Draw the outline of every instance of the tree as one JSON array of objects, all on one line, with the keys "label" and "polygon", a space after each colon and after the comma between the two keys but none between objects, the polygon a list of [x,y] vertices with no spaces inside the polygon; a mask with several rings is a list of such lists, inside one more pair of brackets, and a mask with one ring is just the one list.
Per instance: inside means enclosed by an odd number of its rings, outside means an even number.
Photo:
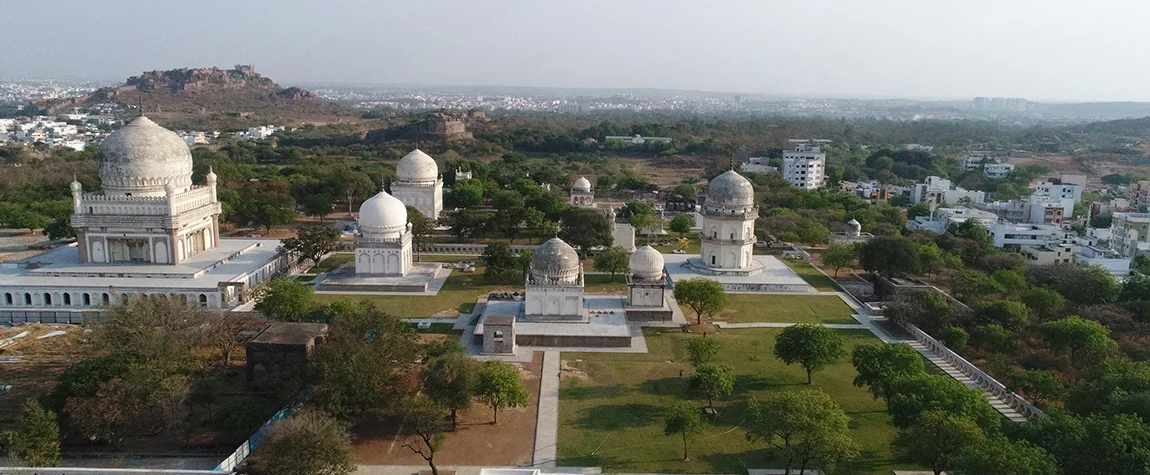
[{"label": "tree", "polygon": [[141,417],[145,410],[144,404],[138,392],[133,390],[125,380],[117,377],[101,384],[95,394],[90,397],[75,397],[67,400],[63,411],[69,416],[70,427],[91,440],[111,443],[114,448],[118,448],[123,438],[142,424]]},{"label": "tree", "polygon": [[240,226],[257,226],[262,227],[269,233],[272,226],[292,224],[296,217],[295,201],[287,190],[286,183],[278,182],[256,182],[245,185],[240,191],[240,199],[234,218]]},{"label": "tree", "polygon": [[1145,301],[1150,300],[1150,275],[1139,273],[1132,273],[1122,285],[1118,299],[1121,301]]},{"label": "tree", "polygon": [[412,206],[407,206],[407,213],[409,222],[411,226],[413,246],[416,254],[416,261],[420,261],[422,251],[433,242],[433,237],[435,232],[434,225],[434,221]]},{"label": "tree", "polygon": [[529,397],[528,391],[523,384],[517,369],[507,363],[496,361],[486,361],[479,372],[476,390],[476,397],[493,409],[493,424],[497,423],[499,410],[512,407],[522,407],[527,405]]},{"label": "tree", "polygon": [[860,247],[859,254],[859,263],[865,270],[878,273],[888,277],[897,277],[918,272],[920,267],[918,250],[916,244],[908,238],[899,236],[877,236]]},{"label": "tree", "polygon": [[941,328],[937,334],[938,338],[941,340],[950,348],[957,351],[963,349],[967,344],[969,337],[968,333],[960,327],[947,325]]},{"label": "tree", "polygon": [[1078,355],[1083,351],[1099,353],[1118,345],[1109,337],[1109,329],[1097,322],[1083,319],[1077,315],[1043,323],[1039,329],[1043,337],[1054,349],[1070,350],[1070,360],[1072,365],[1076,364]]},{"label": "tree", "polygon": [[807,377],[807,384],[812,384],[812,373],[846,356],[844,341],[838,333],[831,329],[816,324],[798,324],[784,329],[776,338],[774,354],[787,365],[798,363],[805,369]]},{"label": "tree", "polygon": [[397,405],[407,393],[414,389],[405,383],[405,377],[418,352],[413,328],[395,317],[380,311],[369,303],[361,302],[338,301],[328,306],[326,312],[329,318],[329,333],[323,345],[318,345],[309,361],[311,377],[315,385],[315,399],[327,413],[344,421],[353,421],[366,410]]},{"label": "tree", "polygon": [[937,475],[946,470],[955,468],[955,463],[965,452],[982,443],[986,437],[981,428],[970,418],[949,413],[942,410],[929,410],[922,413],[912,426],[900,430],[893,443],[902,449],[908,457],[916,463],[928,467]]},{"label": "tree", "polygon": [[487,244],[481,256],[486,266],[484,276],[501,277],[515,268],[516,261],[509,246],[506,243],[498,242]]},{"label": "tree", "polygon": [[722,311],[726,305],[726,295],[721,283],[710,279],[700,278],[691,278],[675,283],[673,295],[677,302],[690,308],[697,314],[697,324],[701,324],[703,315],[710,317]]},{"label": "tree", "polygon": [[613,225],[605,214],[597,210],[582,208],[573,208],[563,215],[559,237],[579,251],[581,258],[585,258],[589,250],[598,247],[610,247],[613,243],[613,237],[612,233]]},{"label": "tree", "polygon": [[425,365],[421,373],[423,384],[423,392],[438,403],[450,410],[452,422],[452,431],[457,429],[457,411],[465,409],[470,406],[477,387],[479,366],[477,361],[472,359],[465,354],[452,352],[433,359]]},{"label": "tree", "polygon": [[715,338],[706,338],[705,335],[698,337],[688,338],[686,346],[691,364],[697,368],[700,366],[708,363],[717,355],[721,348],[721,342]]},{"label": "tree", "polygon": [[321,224],[300,225],[296,229],[297,236],[281,240],[281,250],[285,252],[290,256],[294,256],[297,263],[311,262],[313,266],[317,265],[322,257],[340,248],[340,231],[333,227]]},{"label": "tree", "polygon": [[858,373],[852,383],[857,387],[867,386],[875,398],[889,399],[893,392],[891,388],[892,381],[897,378],[903,376],[925,374],[925,368],[921,355],[909,345],[897,344],[864,344],[856,347],[852,353],[852,363]]},{"label": "tree", "polygon": [[272,429],[268,441],[260,449],[261,455],[259,459],[264,470],[268,473],[291,475],[319,474],[324,475],[347,475],[355,472],[356,466],[351,457],[351,437],[346,428],[341,424],[321,411],[312,409],[305,409],[293,416],[276,424]]},{"label": "tree", "polygon": [[12,228],[23,229],[28,229],[30,233],[34,233],[36,229],[41,229],[50,224],[52,220],[46,216],[30,210],[21,210],[8,217],[6,224]]},{"label": "tree", "polygon": [[281,276],[271,280],[257,296],[254,309],[262,314],[279,321],[292,322],[302,321],[311,311],[315,307],[313,287],[287,276]]},{"label": "tree", "polygon": [[981,442],[970,447],[961,453],[956,465],[961,468],[962,473],[973,475],[1042,475],[1059,473],[1056,458],[1045,450],[1026,441],[1012,441],[1000,436],[987,438]]},{"label": "tree", "polygon": [[840,268],[852,265],[857,258],[858,252],[858,248],[851,244],[837,243],[833,243],[824,250],[821,256],[821,260],[823,264],[833,267],[835,270],[835,276],[837,278]]},{"label": "tree", "polygon": [[1049,266],[1032,266],[1027,269],[1027,275],[1033,284],[1046,286],[1058,292],[1069,301],[1081,305],[1087,305],[1107,303],[1115,300],[1119,294],[1120,288],[1114,277],[1107,271],[1099,266],[1083,266],[1076,264],[1056,264]]},{"label": "tree", "polygon": [[267,321],[247,312],[221,312],[211,317],[203,339],[218,352],[220,368],[226,368],[230,366],[232,353],[250,338],[249,332],[263,328]]},{"label": "tree", "polygon": [[887,402],[888,410],[896,427],[904,428],[913,425],[924,412],[931,410],[944,410],[956,415],[966,416],[973,420],[981,427],[987,430],[998,426],[1001,416],[987,401],[985,394],[980,390],[968,388],[953,378],[943,375],[919,374],[896,377],[891,384],[891,396]]},{"label": "tree", "polygon": [[1052,371],[1034,370],[1024,370],[1011,373],[1008,378],[1015,392],[1019,392],[1029,398],[1031,402],[1040,407],[1045,407],[1049,402],[1060,400],[1066,394],[1066,386]]},{"label": "tree", "polygon": [[840,463],[858,456],[859,444],[850,438],[849,419],[840,407],[824,392],[818,390],[785,391],[764,402],[752,400],[749,406],[745,426],[748,441],[762,441],[773,447],[785,462],[785,474],[790,474],[793,466],[798,462],[801,475],[810,464],[828,474]]},{"label": "tree", "polygon": [[304,198],[301,204],[302,211],[306,216],[319,218],[321,224],[323,223],[327,215],[331,213],[334,209],[334,200],[331,195],[324,193],[311,194]]},{"label": "tree", "polygon": [[713,409],[713,399],[730,395],[733,390],[735,376],[732,369],[728,365],[714,364],[704,364],[698,366],[695,373],[690,377],[689,387],[692,392],[707,399],[709,408]]},{"label": "tree", "polygon": [[[1048,413],[1049,417],[1031,418],[1028,422],[1012,427],[1011,435],[1015,438],[1035,445],[1056,456],[1057,462],[1063,473],[1074,474],[1150,473],[1150,425],[1137,416],[1126,414],[1112,415],[1108,414],[1078,415],[1063,410],[1055,410]],[[983,472],[993,474],[1014,472]],[[1029,473],[1057,473],[1052,471]]]},{"label": "tree", "polygon": [[664,431],[665,435],[670,436],[676,434],[681,434],[683,442],[683,461],[688,461],[688,440],[698,435],[705,429],[697,407],[689,403],[680,403],[668,409],[664,417]]},{"label": "tree", "polygon": [[429,397],[418,394],[411,397],[405,402],[403,411],[404,415],[405,426],[412,436],[407,438],[402,445],[421,457],[428,463],[433,475],[438,475],[438,470],[434,460],[436,452],[440,450],[445,438],[443,431],[443,421],[445,409]]},{"label": "tree", "polygon": [[609,272],[611,276],[611,281],[613,282],[617,273],[623,273],[628,271],[630,254],[621,247],[615,246],[599,251],[595,256],[594,265],[595,271],[605,272]]},{"label": "tree", "polygon": [[[640,213],[630,215],[629,222],[634,229],[635,229],[637,233],[642,233],[652,227],[657,218],[654,214]],[[647,244],[650,240],[649,233],[645,233],[647,236]]]},{"label": "tree", "polygon": [[1065,304],[1065,300],[1063,296],[1054,290],[1044,287],[1032,286],[1024,291],[1021,296],[1021,301],[1040,318],[1046,318],[1052,316],[1062,308]]},{"label": "tree", "polygon": [[9,458],[31,467],[51,467],[59,465],[60,459],[60,445],[59,428],[56,418],[56,414],[49,410],[44,409],[35,399],[29,399],[24,402],[23,410],[14,430],[5,431],[3,435],[6,440]]},{"label": "tree", "polygon": [[977,318],[987,323],[998,324],[1010,330],[1017,331],[1029,325],[1029,312],[1025,305],[1019,302],[1009,301],[995,301],[991,302],[987,302],[978,307],[976,314]]},{"label": "tree", "polygon": [[110,307],[92,327],[93,333],[92,339],[100,351],[110,355],[125,355],[120,361],[122,374],[125,379],[132,379],[132,373],[137,369],[149,377],[176,374],[189,374],[201,371],[211,358],[210,352],[201,351],[204,345],[204,329],[209,327],[209,313],[198,307],[189,306],[186,302],[157,295],[132,297],[125,303]]},{"label": "tree", "polygon": [[527,248],[521,249],[520,253],[516,261],[517,265],[521,272],[525,275],[529,272],[531,262],[534,256],[534,249]]},{"label": "tree", "polygon": [[366,197],[370,194],[375,193],[378,189],[377,185],[372,178],[362,171],[358,171],[346,166],[338,166],[330,169],[329,184],[341,195],[346,199],[348,207],[348,215],[353,216],[353,207],[356,199]]},{"label": "tree", "polygon": [[490,221],[494,218],[490,213],[482,213],[468,209],[463,209],[448,216],[447,220],[450,227],[450,232],[452,235],[462,239],[471,238],[480,238],[486,235],[489,229]]},{"label": "tree", "polygon": [[509,190],[504,190],[496,193],[492,199],[492,206],[496,211],[494,215],[494,223],[495,227],[506,235],[512,243],[519,232],[528,214],[522,195],[515,191]]},{"label": "tree", "polygon": [[695,223],[692,217],[686,214],[681,213],[674,216],[670,222],[669,229],[673,232],[678,233],[681,238],[691,231],[691,228],[695,226]]},{"label": "tree", "polygon": [[69,217],[60,217],[62,218],[57,218],[50,223],[44,226],[43,232],[50,240],[58,240],[76,237],[76,230],[71,226]]},{"label": "tree", "polygon": [[459,208],[473,208],[482,205],[484,199],[485,187],[481,181],[473,179],[457,181],[449,196],[452,202]]}]

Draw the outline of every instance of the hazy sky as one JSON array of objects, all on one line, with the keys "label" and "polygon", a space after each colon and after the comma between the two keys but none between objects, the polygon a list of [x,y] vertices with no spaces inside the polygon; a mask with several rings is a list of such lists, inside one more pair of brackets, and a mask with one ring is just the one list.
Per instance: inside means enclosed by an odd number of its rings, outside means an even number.
[{"label": "hazy sky", "polygon": [[804,95],[956,98],[1004,96],[1046,100],[1150,100],[1150,28],[1150,1],[1056,0],[865,0],[521,1],[446,0],[430,1],[100,1],[8,0],[0,7],[0,78],[125,78],[145,70],[255,63],[257,70],[281,83],[334,82],[583,87],[644,87]]}]

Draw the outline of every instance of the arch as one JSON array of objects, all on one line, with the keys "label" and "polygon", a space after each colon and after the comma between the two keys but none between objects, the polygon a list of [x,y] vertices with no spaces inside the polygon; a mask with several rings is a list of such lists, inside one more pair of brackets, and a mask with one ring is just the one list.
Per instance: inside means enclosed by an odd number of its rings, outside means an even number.
[{"label": "arch", "polygon": [[371,273],[375,274],[386,273],[385,259],[385,255],[377,253],[372,255]]},{"label": "arch", "polygon": [[163,241],[159,241],[154,244],[153,262],[158,263],[165,264],[170,262],[170,259],[167,242]]},{"label": "arch", "polygon": [[72,301],[71,294],[69,293],[64,293],[63,296],[63,304],[68,306],[72,305]]},{"label": "arch", "polygon": [[390,253],[387,257],[386,271],[390,273],[402,273],[402,268],[400,264],[400,259],[398,253]]},{"label": "arch", "polygon": [[91,246],[90,261],[99,263],[106,262],[106,258],[104,245],[103,241],[96,240],[92,242]]},{"label": "arch", "polygon": [[735,240],[735,234],[736,233],[732,232],[730,234],[730,240],[733,241]]},{"label": "arch", "polygon": [[84,293],[82,296],[82,304],[85,306],[90,306],[91,304],[91,295],[88,293]]},{"label": "arch", "polygon": [[110,300],[110,295],[107,293],[103,293],[102,296],[102,304],[104,305],[108,305],[111,303]]},{"label": "arch", "polygon": [[498,330],[494,332],[493,336],[495,341],[503,341],[504,337],[504,332],[499,330]]},{"label": "arch", "polygon": [[198,298],[198,302],[199,306],[204,307],[206,307],[208,303],[208,299],[206,294],[199,294]]},{"label": "arch", "polygon": [[120,303],[128,303],[129,299],[129,298],[128,294],[124,293],[123,292],[120,296]]},{"label": "arch", "polygon": [[29,293],[24,293],[24,304],[27,305],[32,305],[32,295]]},{"label": "arch", "polygon": [[711,265],[716,265],[716,259],[717,259],[715,255],[713,253],[711,256]]},{"label": "arch", "polygon": [[13,297],[11,293],[5,293],[5,303],[9,305],[13,305]]}]

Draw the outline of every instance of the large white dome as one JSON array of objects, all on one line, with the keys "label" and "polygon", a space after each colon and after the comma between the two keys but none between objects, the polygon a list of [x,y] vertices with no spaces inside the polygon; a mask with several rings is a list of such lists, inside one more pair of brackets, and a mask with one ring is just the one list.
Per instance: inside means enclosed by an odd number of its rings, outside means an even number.
[{"label": "large white dome", "polygon": [[552,280],[564,282],[574,282],[578,277],[580,266],[580,261],[577,253],[569,244],[556,237],[535,248],[531,263],[531,273],[534,277],[546,280]]},{"label": "large white dome", "polygon": [[415,149],[401,159],[397,165],[397,176],[399,181],[421,183],[434,183],[438,178],[438,166],[434,159],[419,149]]},{"label": "large white dome", "polygon": [[631,256],[629,262],[629,270],[636,278],[653,280],[661,278],[663,273],[664,265],[664,259],[661,253],[649,245],[646,245],[635,251]]},{"label": "large white dome", "polygon": [[709,207],[741,209],[754,207],[754,190],[750,181],[733,170],[729,170],[713,179],[708,183],[706,191],[706,206]]},{"label": "large white dome", "polygon": [[590,192],[592,188],[590,181],[584,177],[581,177],[575,181],[572,186],[572,191]]},{"label": "large white dome", "polygon": [[173,132],[160,126],[146,117],[141,116],[110,135],[100,144],[99,173],[105,194],[132,194],[138,196],[164,195],[169,184],[181,192],[191,186],[192,156],[186,142]]},{"label": "large white dome", "polygon": [[401,201],[384,191],[380,191],[379,193],[364,201],[360,207],[359,228],[362,234],[393,234],[402,232],[407,224],[407,208]]}]

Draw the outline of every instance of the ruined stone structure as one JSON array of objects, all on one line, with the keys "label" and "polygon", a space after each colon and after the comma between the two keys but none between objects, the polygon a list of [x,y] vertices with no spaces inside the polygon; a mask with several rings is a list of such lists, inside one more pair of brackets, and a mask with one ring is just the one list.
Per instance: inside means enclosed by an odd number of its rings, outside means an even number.
[{"label": "ruined stone structure", "polygon": [[517,349],[515,329],[515,317],[506,315],[493,315],[487,317],[485,321],[482,340],[481,341],[483,348],[482,352],[485,354],[515,354]]},{"label": "ruined stone structure", "polygon": [[446,140],[455,139],[468,139],[473,138],[473,134],[468,128],[466,119],[454,115],[446,112],[438,112],[427,115],[426,124],[426,128],[425,133],[429,138]]},{"label": "ruined stone structure", "polygon": [[253,387],[260,388],[271,386],[290,377],[304,365],[316,346],[325,340],[328,332],[328,325],[319,323],[274,322],[257,336],[244,345],[245,349],[246,376],[248,384]]}]

